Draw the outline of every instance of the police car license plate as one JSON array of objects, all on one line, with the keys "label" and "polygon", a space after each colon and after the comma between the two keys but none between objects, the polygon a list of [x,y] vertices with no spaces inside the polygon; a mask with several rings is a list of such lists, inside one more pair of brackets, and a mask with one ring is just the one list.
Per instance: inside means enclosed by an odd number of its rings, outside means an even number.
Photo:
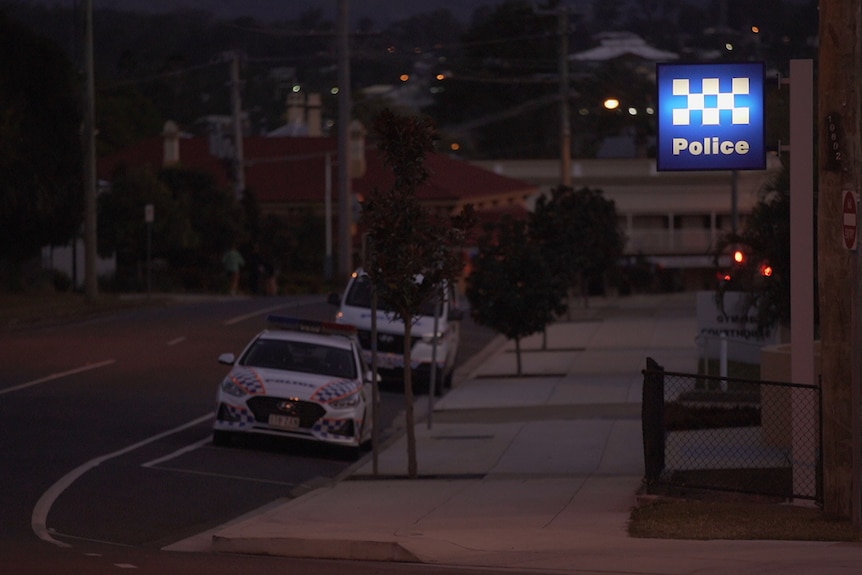
[{"label": "police car license plate", "polygon": [[270,414],[268,420],[269,425],[283,429],[293,430],[299,428],[300,424],[300,420],[299,417],[291,416],[287,416],[275,414]]}]

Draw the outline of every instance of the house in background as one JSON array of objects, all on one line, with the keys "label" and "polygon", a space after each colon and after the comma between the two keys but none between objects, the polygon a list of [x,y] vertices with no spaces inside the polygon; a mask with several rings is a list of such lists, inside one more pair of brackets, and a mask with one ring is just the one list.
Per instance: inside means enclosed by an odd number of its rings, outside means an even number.
[{"label": "house in background", "polygon": [[[338,163],[337,140],[331,137],[250,136],[243,139],[246,190],[254,194],[264,213],[289,218],[310,213],[323,214],[327,193],[331,194],[333,206],[337,206],[336,184]],[[535,185],[440,153],[429,153],[424,161],[431,177],[418,189],[418,197],[423,204],[442,214],[456,213],[467,204],[472,204],[478,212],[494,212],[498,210],[525,209],[527,201],[539,190]],[[146,139],[117,153],[99,160],[97,170],[100,182],[109,183],[115,170],[122,166],[145,166],[157,171],[165,167],[178,166],[205,171],[214,175],[219,185],[230,187],[233,182],[231,163],[223,151],[231,146],[215,147],[212,138],[186,135],[167,129],[162,136]],[[373,145],[366,145],[364,132],[359,125],[352,132],[351,150],[358,151],[351,159],[351,189],[356,201],[360,201],[376,188],[385,188],[393,185],[394,177]]]}]

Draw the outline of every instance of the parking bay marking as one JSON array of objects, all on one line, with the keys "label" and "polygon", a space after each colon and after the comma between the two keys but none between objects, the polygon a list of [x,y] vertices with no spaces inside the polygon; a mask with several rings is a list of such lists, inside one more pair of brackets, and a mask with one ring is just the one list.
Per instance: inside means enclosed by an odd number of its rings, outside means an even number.
[{"label": "parking bay marking", "polygon": [[182,468],[165,466],[161,464],[181,456],[187,453],[212,443],[211,435],[206,438],[175,451],[162,457],[144,463],[140,466],[147,468],[151,468],[193,475],[199,475],[229,479],[248,481],[293,487],[296,483],[255,478],[242,476],[205,472]]},{"label": "parking bay marking", "polygon": [[195,426],[212,419],[216,415],[212,412],[206,415],[174,428],[148,438],[116,451],[93,459],[81,465],[61,478],[50,487],[38,500],[31,516],[31,527],[35,534],[42,540],[60,547],[70,547],[70,545],[53,538],[47,526],[47,518],[53,504],[65,490],[88,471],[111,459],[115,458],[176,433]]}]

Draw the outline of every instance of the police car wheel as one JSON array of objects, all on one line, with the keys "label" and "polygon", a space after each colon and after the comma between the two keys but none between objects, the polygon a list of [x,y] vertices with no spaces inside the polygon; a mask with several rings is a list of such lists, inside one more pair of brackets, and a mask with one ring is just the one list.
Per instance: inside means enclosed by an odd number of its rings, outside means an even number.
[{"label": "police car wheel", "polygon": [[236,433],[222,430],[213,430],[213,445],[220,447],[231,447],[237,445],[240,441]]}]

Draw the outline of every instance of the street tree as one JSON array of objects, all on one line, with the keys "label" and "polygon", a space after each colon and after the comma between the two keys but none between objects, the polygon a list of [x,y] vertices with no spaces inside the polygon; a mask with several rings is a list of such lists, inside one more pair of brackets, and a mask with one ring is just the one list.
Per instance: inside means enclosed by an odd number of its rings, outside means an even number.
[{"label": "street tree", "polygon": [[470,274],[467,279],[466,295],[471,306],[472,318],[479,324],[490,328],[516,342],[517,374],[522,374],[521,348],[520,343],[522,338],[544,330],[565,308],[563,301],[565,291],[555,277],[555,273],[542,247],[531,239],[526,221],[507,217],[497,222],[486,224],[483,235],[479,239],[479,249]]},{"label": "street tree", "polygon": [[75,72],[58,46],[16,23],[0,11],[0,58],[3,62],[0,72],[0,262],[6,262],[8,271],[8,287],[22,290],[25,286],[24,269],[26,262],[36,259],[42,247],[68,244],[74,237],[83,220],[82,149],[80,137],[81,114]]},{"label": "street tree", "polygon": [[366,269],[378,298],[404,323],[404,379],[408,456],[408,475],[414,479],[417,474],[411,360],[411,328],[421,305],[443,295],[444,284],[457,280],[464,268],[463,249],[468,231],[476,221],[471,205],[455,216],[438,216],[421,204],[416,191],[430,177],[423,160],[433,149],[437,133],[429,119],[413,116],[399,116],[385,109],[374,121],[373,130],[385,165],[393,171],[394,185],[385,189],[375,189],[362,205],[361,225],[367,230],[368,246]]},{"label": "street tree", "polygon": [[791,318],[790,283],[790,202],[788,173],[785,168],[766,180],[761,189],[759,200],[745,220],[738,234],[729,233],[720,239],[716,246],[716,257],[728,257],[739,251],[739,261],[731,261],[731,269],[718,269],[722,278],[717,291],[719,296],[727,291],[740,291],[746,293],[746,303],[755,310],[759,329],[763,332],[782,326],[789,327]]},{"label": "street tree", "polygon": [[177,207],[180,220],[176,222],[177,230],[184,234],[175,245],[167,251],[166,256],[173,269],[180,271],[184,287],[205,288],[212,287],[212,278],[220,276],[222,255],[234,242],[240,245],[248,234],[245,230],[251,217],[236,200],[231,189],[219,186],[213,174],[207,172],[176,167],[160,170],[158,178],[168,189]]},{"label": "street tree", "polygon": [[152,256],[159,259],[165,258],[168,252],[184,242],[190,232],[170,191],[150,170],[143,168],[118,171],[114,176],[111,191],[99,195],[97,205],[99,224],[97,231],[98,254],[102,257],[116,256],[116,278],[119,287],[132,287],[140,284],[146,253],[147,230],[144,216],[146,205],[153,205],[155,217],[152,232]]},{"label": "street tree", "polygon": [[614,201],[604,197],[602,191],[584,187],[578,190],[565,186],[559,186],[551,190],[550,196],[544,195],[537,200],[535,208],[530,217],[530,235],[545,256],[557,281],[563,282],[566,288],[574,288],[579,286],[586,306],[588,302],[589,286],[591,280],[603,278],[606,272],[616,265],[623,251],[626,239],[620,227]]},{"label": "street tree", "polygon": [[117,260],[117,279],[119,287],[134,287],[139,284],[141,267],[146,251],[147,233],[143,210],[147,204],[154,206],[155,218],[151,229],[152,257],[165,262],[172,277],[186,288],[211,288],[214,277],[220,277],[221,257],[232,241],[241,242],[244,217],[230,190],[219,188],[213,176],[203,172],[173,167],[155,173],[147,168],[121,168],[113,175],[111,191],[100,195],[98,202],[99,217],[98,240],[99,254],[105,258],[115,253]]}]

